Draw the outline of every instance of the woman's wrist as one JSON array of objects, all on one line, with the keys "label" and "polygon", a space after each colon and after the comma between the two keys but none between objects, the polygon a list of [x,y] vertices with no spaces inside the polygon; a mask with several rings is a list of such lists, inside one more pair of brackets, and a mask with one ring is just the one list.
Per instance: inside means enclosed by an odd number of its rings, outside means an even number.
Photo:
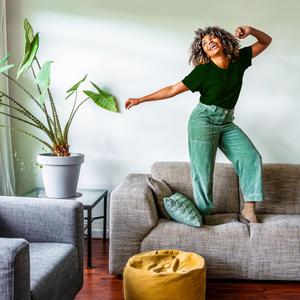
[{"label": "woman's wrist", "polygon": [[151,94],[144,96],[140,98],[135,98],[138,100],[138,104],[139,103],[147,101],[152,101],[161,100],[172,97],[174,96],[173,87],[174,86],[168,86],[166,87],[161,89]]}]

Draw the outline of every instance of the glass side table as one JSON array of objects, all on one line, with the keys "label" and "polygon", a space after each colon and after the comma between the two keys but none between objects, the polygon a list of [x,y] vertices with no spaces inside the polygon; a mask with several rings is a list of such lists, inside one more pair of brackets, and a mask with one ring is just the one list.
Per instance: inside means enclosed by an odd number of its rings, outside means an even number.
[{"label": "glass side table", "polygon": [[[99,219],[103,219],[103,241],[107,240],[106,239],[107,217],[107,199],[108,191],[105,189],[78,189],[75,198],[65,198],[61,200],[72,201],[70,200],[76,201],[80,201],[83,205],[84,210],[87,211],[87,217],[83,218],[88,222],[84,227],[84,230],[87,230],[87,268],[92,268],[92,225],[93,221]],[[42,188],[35,188],[29,192],[25,194],[26,197],[47,198],[45,194],[45,190]],[[104,205],[103,210],[104,212],[102,216],[92,217],[92,209],[102,200],[104,201]]]}]

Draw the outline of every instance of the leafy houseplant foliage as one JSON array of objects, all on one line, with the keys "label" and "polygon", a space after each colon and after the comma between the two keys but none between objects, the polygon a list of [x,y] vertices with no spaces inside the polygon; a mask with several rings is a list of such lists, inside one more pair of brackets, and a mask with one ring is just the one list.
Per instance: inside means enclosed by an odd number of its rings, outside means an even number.
[{"label": "leafy houseplant foliage", "polygon": [[[50,69],[52,61],[47,61],[41,66],[36,56],[39,46],[39,32],[34,35],[32,27],[25,17],[24,23],[25,37],[25,53],[22,61],[19,66],[16,79],[13,78],[6,74],[7,70],[15,66],[14,64],[6,65],[10,53],[0,60],[0,75],[5,76],[20,88],[39,108],[43,115],[43,119],[38,118],[17,100],[0,90],[0,105],[8,107],[16,113],[14,115],[0,111],[1,114],[5,115],[37,128],[44,132],[49,137],[50,143],[25,130],[14,128],[0,124],[0,127],[10,128],[28,135],[44,144],[55,156],[70,156],[69,150],[68,135],[71,124],[76,113],[82,104],[90,99],[97,105],[107,110],[114,112],[118,112],[114,97],[100,88],[95,83],[91,82],[96,91],[84,90],[83,92],[87,97],[76,106],[77,103],[78,89],[81,83],[85,81],[87,75],[71,87],[67,92],[66,100],[74,94],[75,94],[73,105],[70,115],[63,129],[61,125],[50,89]],[[17,81],[20,75],[29,69],[31,69],[38,92],[38,97],[34,96]],[[35,71],[34,65],[38,68],[38,72]]]}]

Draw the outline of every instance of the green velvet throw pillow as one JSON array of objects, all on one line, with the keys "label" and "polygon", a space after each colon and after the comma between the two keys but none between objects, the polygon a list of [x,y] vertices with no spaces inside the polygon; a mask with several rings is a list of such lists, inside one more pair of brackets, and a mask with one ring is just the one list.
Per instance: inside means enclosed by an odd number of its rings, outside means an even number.
[{"label": "green velvet throw pillow", "polygon": [[171,218],[180,223],[193,226],[195,227],[199,227],[202,225],[203,221],[202,217],[194,202],[185,196],[177,192],[172,195],[168,197],[164,197],[163,199],[165,208],[168,213],[171,217]]}]

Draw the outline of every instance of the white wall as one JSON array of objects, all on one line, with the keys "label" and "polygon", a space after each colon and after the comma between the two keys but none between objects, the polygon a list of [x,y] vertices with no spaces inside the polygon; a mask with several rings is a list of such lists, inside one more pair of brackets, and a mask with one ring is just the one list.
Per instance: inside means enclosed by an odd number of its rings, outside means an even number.
[{"label": "white wall", "polygon": [[[70,139],[72,152],[84,152],[86,156],[79,183],[81,187],[106,188],[111,191],[130,173],[137,172],[148,173],[153,161],[188,161],[187,134],[187,123],[189,115],[198,102],[199,94],[187,92],[164,101],[146,102],[125,111],[124,104],[128,97],[139,97],[153,92],[167,85],[180,81],[193,68],[188,65],[189,48],[193,38],[195,29],[209,25],[219,25],[232,32],[239,25],[250,25],[266,32],[274,38],[271,46],[260,56],[253,60],[253,66],[246,71],[243,88],[237,105],[235,122],[245,131],[262,155],[264,162],[299,163],[300,95],[299,79],[300,69],[299,50],[300,46],[299,19],[300,2],[289,0],[282,2],[255,0],[251,1],[235,0],[209,2],[201,0],[189,0],[176,4],[172,1],[139,1],[135,0],[113,1],[57,1],[9,0],[7,4],[8,32],[8,51],[14,53],[10,60],[18,65],[23,55],[23,19],[27,16],[35,31],[40,33],[40,49],[38,55],[39,61],[53,60],[51,86],[62,119],[66,120],[72,104],[64,101],[66,90],[88,72],[88,78],[114,94],[118,99],[121,110],[120,114],[108,112],[97,107],[91,102],[84,105],[73,123]],[[42,185],[39,170],[32,164],[36,153],[41,152],[41,146],[26,136],[16,134],[13,141],[19,157],[24,160],[26,167],[33,166],[31,170],[20,171],[20,163],[16,162],[17,185],[20,194],[36,185]],[[10,85],[11,95],[22,98],[24,102],[31,102],[14,85]],[[230,162],[219,150],[216,160],[220,162]],[[255,40],[251,37],[242,41],[242,46],[248,45]],[[34,88],[31,84],[31,75],[21,79]]]}]

